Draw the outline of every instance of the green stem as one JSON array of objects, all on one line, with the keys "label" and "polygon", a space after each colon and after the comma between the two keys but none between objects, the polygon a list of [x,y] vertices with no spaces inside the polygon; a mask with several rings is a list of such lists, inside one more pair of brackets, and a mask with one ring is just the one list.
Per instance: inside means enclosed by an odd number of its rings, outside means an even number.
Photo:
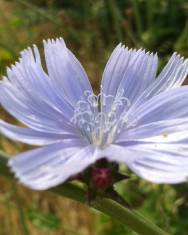
[{"label": "green stem", "polygon": [[[105,198],[97,197],[91,204],[93,208],[94,208],[108,215],[122,223],[130,228],[134,231],[141,235],[169,235],[169,234],[165,232],[155,225],[146,219],[135,211],[122,206],[122,205],[111,199]],[[83,189],[71,183],[66,183],[62,185],[51,189],[48,191],[55,193],[59,195],[64,196],[69,198],[80,202],[85,203],[87,202],[86,195],[86,191]],[[8,169],[7,164],[7,159],[0,157],[0,174],[6,176],[11,177],[11,174]]]},{"label": "green stem", "polygon": [[93,206],[93,207],[117,220],[123,224],[127,226],[136,232],[141,235],[167,235],[167,233],[163,231],[158,227],[147,220],[141,215],[136,212],[136,211],[128,209],[129,208],[124,207],[115,201],[110,199],[102,198],[99,199],[94,201]]},{"label": "green stem", "polygon": [[[141,235],[168,235],[168,234],[152,223],[144,218],[144,217],[134,210],[132,210],[122,206],[122,205],[111,199],[98,197],[91,203],[92,207],[108,215],[117,220],[123,224],[129,227],[136,232]],[[83,203],[86,203],[86,192],[82,189],[79,187],[75,185],[70,183],[67,183],[62,186],[59,186],[55,188],[48,190],[55,193],[72,199]]]}]

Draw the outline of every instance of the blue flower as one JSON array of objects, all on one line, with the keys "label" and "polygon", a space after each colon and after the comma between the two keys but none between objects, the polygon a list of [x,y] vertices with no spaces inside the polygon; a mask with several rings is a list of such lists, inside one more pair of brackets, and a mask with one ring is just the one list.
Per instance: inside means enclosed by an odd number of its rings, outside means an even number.
[{"label": "blue flower", "polygon": [[146,52],[142,50],[130,50],[119,44],[113,52],[105,68],[102,78],[100,93],[96,95],[94,94],[86,73],[76,58],[66,46],[62,38],[44,41],[44,50],[47,72],[43,69],[38,49],[34,46],[23,51],[20,60],[7,69],[7,75],[0,83],[0,103],[8,112],[22,123],[25,127],[15,126],[0,120],[0,132],[9,138],[18,141],[42,147],[17,155],[9,160],[9,165],[16,176],[23,184],[33,189],[42,190],[58,185],[80,172],[101,158],[105,158],[110,161],[120,162],[124,163],[136,174],[152,182],[159,183],[178,183],[186,181],[188,176],[188,86],[182,86],[188,72],[188,61],[174,53],[167,64],[159,75],[157,75],[158,58],[156,54]]}]

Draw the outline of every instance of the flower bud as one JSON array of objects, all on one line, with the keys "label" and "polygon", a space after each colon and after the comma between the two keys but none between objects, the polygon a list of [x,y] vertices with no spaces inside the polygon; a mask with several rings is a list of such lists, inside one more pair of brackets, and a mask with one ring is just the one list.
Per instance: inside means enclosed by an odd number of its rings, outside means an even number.
[{"label": "flower bud", "polygon": [[96,168],[92,170],[92,175],[91,177],[92,183],[96,188],[100,190],[104,190],[111,186],[113,182],[112,171],[110,168]]}]

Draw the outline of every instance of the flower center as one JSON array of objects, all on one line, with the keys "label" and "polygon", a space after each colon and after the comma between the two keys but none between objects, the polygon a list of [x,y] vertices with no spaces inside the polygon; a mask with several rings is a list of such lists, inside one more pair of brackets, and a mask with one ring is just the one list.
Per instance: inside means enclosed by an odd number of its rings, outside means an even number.
[{"label": "flower center", "polygon": [[82,134],[88,138],[90,142],[97,146],[104,147],[107,145],[111,144],[114,140],[120,133],[125,126],[128,120],[127,111],[130,106],[130,102],[127,98],[123,96],[124,90],[122,89],[121,91],[117,92],[115,96],[111,95],[107,95],[102,92],[98,95],[94,95],[91,91],[85,91],[83,96],[77,103],[75,107],[74,114],[71,120],[80,130]]}]

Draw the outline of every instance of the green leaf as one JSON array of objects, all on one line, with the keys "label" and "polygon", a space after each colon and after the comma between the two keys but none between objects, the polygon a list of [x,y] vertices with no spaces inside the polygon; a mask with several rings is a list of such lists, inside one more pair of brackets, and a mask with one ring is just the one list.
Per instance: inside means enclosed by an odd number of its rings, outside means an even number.
[{"label": "green leaf", "polygon": [[30,208],[27,213],[28,218],[31,223],[40,230],[48,232],[53,231],[59,230],[61,227],[61,220],[55,215],[51,213],[45,213],[40,210],[36,208]]}]

